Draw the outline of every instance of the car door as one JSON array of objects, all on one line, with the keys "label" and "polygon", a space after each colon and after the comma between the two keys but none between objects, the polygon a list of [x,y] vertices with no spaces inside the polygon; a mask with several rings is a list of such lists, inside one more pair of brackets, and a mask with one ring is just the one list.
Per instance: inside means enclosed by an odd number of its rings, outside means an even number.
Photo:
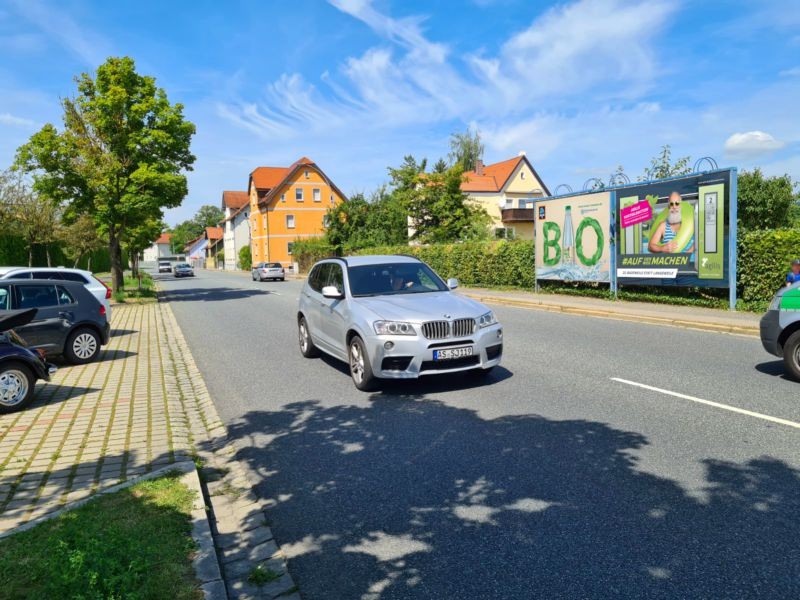
[{"label": "car door", "polygon": [[327,280],[329,267],[329,263],[322,263],[316,265],[310,273],[307,282],[303,289],[306,320],[314,341],[327,345],[326,338],[322,329],[322,320],[321,311],[323,298],[321,293],[322,283]]},{"label": "car door", "polygon": [[55,284],[42,283],[40,284],[21,284],[17,286],[17,309],[38,308],[35,319],[30,323],[16,330],[19,335],[32,347],[44,349],[48,354],[57,354],[62,352],[66,336],[73,323],[62,313]]},{"label": "car door", "polygon": [[[339,353],[346,356],[346,346],[345,339],[347,316],[347,303],[346,298],[327,298],[323,296],[321,300],[321,312],[322,330],[329,344]],[[337,262],[329,264],[328,277],[323,287],[328,286],[336,287],[344,295],[344,279],[343,266]]]}]

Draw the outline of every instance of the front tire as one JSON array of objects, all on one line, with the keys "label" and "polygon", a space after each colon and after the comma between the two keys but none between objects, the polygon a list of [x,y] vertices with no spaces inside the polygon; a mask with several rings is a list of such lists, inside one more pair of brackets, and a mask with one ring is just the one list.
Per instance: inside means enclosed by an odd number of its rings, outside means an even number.
[{"label": "front tire", "polygon": [[314,358],[319,356],[319,351],[314,344],[310,334],[310,331],[305,317],[300,317],[298,324],[298,328],[299,342],[301,353],[305,358]]},{"label": "front tire", "polygon": [[351,377],[354,383],[355,387],[361,391],[370,391],[374,389],[376,384],[376,379],[373,374],[366,349],[363,340],[358,336],[354,336],[350,342],[348,350],[348,361],[350,368]]},{"label": "front tire", "polygon": [[34,388],[36,379],[30,368],[20,362],[7,362],[0,367],[0,413],[8,413],[23,409],[32,402],[34,395]]},{"label": "front tire", "polygon": [[64,352],[65,357],[70,363],[78,365],[92,362],[98,358],[101,347],[101,341],[100,337],[94,330],[87,328],[79,328],[68,337]]},{"label": "front tire", "polygon": [[796,331],[789,337],[784,345],[784,361],[785,367],[789,375],[797,381],[800,381],[800,331]]}]

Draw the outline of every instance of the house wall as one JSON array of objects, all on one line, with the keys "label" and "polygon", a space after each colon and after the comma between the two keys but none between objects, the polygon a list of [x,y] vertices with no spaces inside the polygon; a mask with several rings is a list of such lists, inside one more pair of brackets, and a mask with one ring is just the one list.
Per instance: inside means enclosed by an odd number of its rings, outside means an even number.
[{"label": "house wall", "polygon": [[154,262],[161,258],[168,258],[173,256],[170,248],[170,244],[153,244],[152,246],[144,250],[142,260],[146,262]]},{"label": "house wall", "polygon": [[[239,261],[239,253],[242,248],[250,245],[250,233],[249,218],[250,210],[246,208],[234,217],[233,222],[235,252],[233,256],[234,263],[234,269],[240,268]],[[228,255],[226,250],[226,266]]]}]

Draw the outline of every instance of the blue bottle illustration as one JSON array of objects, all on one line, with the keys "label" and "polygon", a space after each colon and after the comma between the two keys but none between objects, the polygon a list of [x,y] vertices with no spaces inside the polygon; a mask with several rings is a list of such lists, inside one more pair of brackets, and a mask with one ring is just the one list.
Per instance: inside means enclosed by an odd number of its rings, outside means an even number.
[{"label": "blue bottle illustration", "polygon": [[575,264],[574,241],[574,235],[571,211],[571,206],[567,205],[565,208],[565,214],[563,231],[562,236],[562,253],[561,260],[563,265],[568,266]]}]

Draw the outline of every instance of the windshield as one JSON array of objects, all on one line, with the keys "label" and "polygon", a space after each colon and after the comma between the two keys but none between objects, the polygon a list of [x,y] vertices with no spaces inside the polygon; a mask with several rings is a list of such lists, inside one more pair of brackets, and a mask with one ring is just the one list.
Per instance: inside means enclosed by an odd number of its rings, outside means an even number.
[{"label": "windshield", "polygon": [[386,263],[382,264],[348,267],[349,284],[351,293],[353,297],[366,296],[407,294],[448,291],[447,285],[426,265],[422,263]]}]

